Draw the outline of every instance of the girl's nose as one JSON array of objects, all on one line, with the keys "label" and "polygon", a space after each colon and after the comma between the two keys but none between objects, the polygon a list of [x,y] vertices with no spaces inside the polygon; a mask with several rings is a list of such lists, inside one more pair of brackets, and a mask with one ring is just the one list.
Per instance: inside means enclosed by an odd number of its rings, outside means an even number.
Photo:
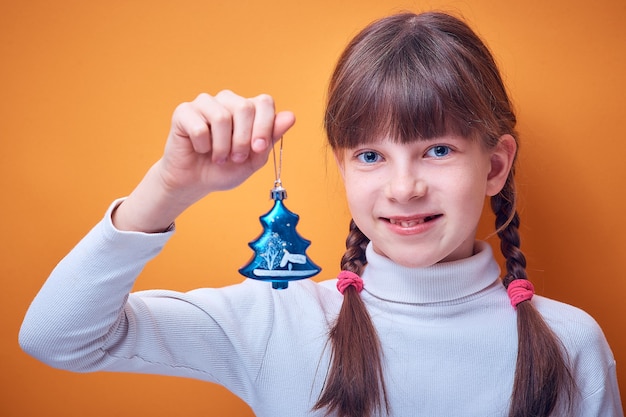
[{"label": "girl's nose", "polygon": [[389,180],[387,186],[387,197],[392,200],[401,203],[409,202],[411,200],[423,197],[427,191],[427,186],[425,181],[411,169],[401,169],[394,173]]}]

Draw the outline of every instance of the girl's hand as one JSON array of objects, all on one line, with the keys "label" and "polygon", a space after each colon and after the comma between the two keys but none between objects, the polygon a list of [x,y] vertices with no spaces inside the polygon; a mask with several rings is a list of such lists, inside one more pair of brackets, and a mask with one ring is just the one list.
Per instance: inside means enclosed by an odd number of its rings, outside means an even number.
[{"label": "girl's hand", "polygon": [[113,221],[117,229],[150,232],[164,230],[181,213],[189,206],[209,193],[214,191],[231,189],[240,184],[265,164],[273,145],[296,121],[292,112],[275,112],[273,99],[268,94],[246,99],[226,89],[215,96],[201,94],[191,102],[180,104],[174,112],[170,131],[163,156],[149,171],[134,191],[114,212]]},{"label": "girl's hand", "polygon": [[201,94],[194,101],[179,105],[173,115],[171,129],[163,157],[160,162],[160,170],[164,184],[169,191],[178,194],[179,198],[196,200],[213,191],[230,189],[237,186],[265,164],[273,145],[296,121],[292,112],[275,113],[273,98],[265,94],[252,98],[245,98],[235,95],[232,91],[225,90],[213,97],[207,94]]}]

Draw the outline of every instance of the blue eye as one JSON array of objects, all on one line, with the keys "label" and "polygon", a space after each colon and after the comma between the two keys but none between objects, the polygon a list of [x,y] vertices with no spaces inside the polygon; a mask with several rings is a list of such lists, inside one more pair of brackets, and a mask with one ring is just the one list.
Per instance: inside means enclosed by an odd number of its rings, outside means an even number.
[{"label": "blue eye", "polygon": [[366,151],[357,155],[357,159],[362,162],[368,164],[374,163],[379,161],[381,157],[377,152],[371,151]]},{"label": "blue eye", "polygon": [[449,146],[443,145],[436,145],[429,149],[426,154],[427,156],[437,158],[441,158],[447,156],[450,152],[451,150]]}]

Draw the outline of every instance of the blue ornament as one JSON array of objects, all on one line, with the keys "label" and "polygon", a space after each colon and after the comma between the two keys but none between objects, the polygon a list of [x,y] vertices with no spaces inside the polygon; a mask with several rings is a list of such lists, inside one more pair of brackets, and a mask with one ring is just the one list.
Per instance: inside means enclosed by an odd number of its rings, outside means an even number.
[{"label": "blue ornament", "polygon": [[274,289],[287,289],[289,281],[304,279],[311,277],[319,273],[321,269],[310,260],[306,254],[306,250],[311,242],[301,237],[295,229],[300,217],[286,208],[283,201],[287,196],[285,190],[277,179],[274,187],[271,191],[271,197],[274,201],[273,209],[259,218],[264,229],[257,239],[248,244],[255,253],[247,265],[239,269],[240,273],[249,278],[271,282]]}]

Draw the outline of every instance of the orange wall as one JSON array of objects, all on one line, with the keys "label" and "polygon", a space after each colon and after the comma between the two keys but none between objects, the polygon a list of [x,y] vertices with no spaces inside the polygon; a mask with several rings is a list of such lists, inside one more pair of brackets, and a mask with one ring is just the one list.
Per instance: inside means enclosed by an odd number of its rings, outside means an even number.
[{"label": "orange wall", "polygon": [[[329,278],[336,273],[348,219],[339,180],[324,147],[321,125],[325,87],[334,62],[348,39],[368,21],[394,11],[439,8],[462,13],[483,35],[499,60],[518,109],[523,144],[520,169],[523,246],[529,258],[529,272],[541,293],[584,308],[601,323],[617,357],[621,386],[626,388],[626,338],[623,321],[626,316],[624,258],[626,254],[625,140],[626,4],[623,0],[444,1],[324,0],[307,1],[110,0],[105,2],[33,0],[0,5],[0,175],[2,231],[0,273],[4,289],[0,305],[1,415],[94,416],[251,415],[244,405],[220,388],[195,381],[162,377],[113,374],[77,375],[48,368],[23,354],[17,346],[17,331],[26,308],[52,267],[102,215],[111,200],[129,192],[161,151],[175,105],[200,93],[229,88],[246,95],[273,93],[279,108],[295,110],[299,123],[285,138],[284,183],[290,194],[287,206],[301,215],[298,231],[313,242],[309,254]],[[179,218],[179,231],[161,256],[147,267],[136,288],[165,287],[183,290],[199,286],[221,285],[241,280],[236,271],[252,255],[246,243],[260,232],[258,217],[270,207],[267,196],[273,177],[269,166],[238,190],[209,197]]]}]

